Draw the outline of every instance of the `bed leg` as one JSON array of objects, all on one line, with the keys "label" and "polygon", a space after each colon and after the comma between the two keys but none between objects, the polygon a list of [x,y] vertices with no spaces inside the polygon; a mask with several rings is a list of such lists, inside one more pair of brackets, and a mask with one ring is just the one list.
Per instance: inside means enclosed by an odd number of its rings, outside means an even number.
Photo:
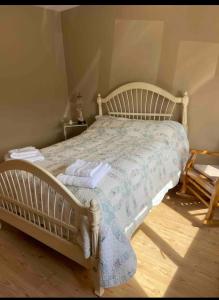
[{"label": "bed leg", "polygon": [[104,288],[100,287],[98,289],[97,287],[94,291],[94,294],[99,297],[101,297],[104,293]]},{"label": "bed leg", "polygon": [[94,258],[92,258],[91,261],[91,267],[90,272],[94,290],[93,290],[95,295],[99,297],[103,296],[104,292],[104,288],[100,286],[100,279],[98,267],[98,259]]},{"label": "bed leg", "polygon": [[89,217],[91,229],[91,251],[90,264],[91,276],[94,286],[94,294],[99,297],[103,296],[104,291],[104,287],[103,289],[100,285],[100,276],[98,252],[99,248],[98,244],[99,240],[99,230],[101,217],[100,213],[100,209],[98,203],[94,200],[92,200],[90,204],[89,213],[88,217]]}]

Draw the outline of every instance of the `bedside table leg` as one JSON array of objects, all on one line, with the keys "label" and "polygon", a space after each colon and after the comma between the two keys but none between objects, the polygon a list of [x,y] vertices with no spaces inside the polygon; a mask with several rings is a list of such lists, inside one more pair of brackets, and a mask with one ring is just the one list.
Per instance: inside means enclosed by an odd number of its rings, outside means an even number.
[{"label": "bedside table leg", "polygon": [[66,130],[66,128],[64,128],[64,135],[65,141],[67,139]]}]

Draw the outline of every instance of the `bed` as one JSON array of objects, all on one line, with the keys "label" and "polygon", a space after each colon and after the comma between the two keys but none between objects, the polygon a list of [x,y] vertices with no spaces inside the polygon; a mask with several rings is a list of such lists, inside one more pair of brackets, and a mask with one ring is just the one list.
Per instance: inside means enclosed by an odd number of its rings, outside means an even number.
[{"label": "bed", "polygon": [[[178,183],[180,175],[188,158],[189,150],[189,145],[187,137],[187,108],[189,100],[187,93],[180,97],[176,97],[164,90],[154,85],[142,82],[134,82],[123,85],[110,93],[103,99],[99,93],[97,100],[99,112],[95,122],[85,131],[78,136],[42,149],[45,160],[34,164],[21,160],[13,160],[0,163],[0,220],[12,225],[42,242],[90,270],[96,296],[102,296],[105,288],[112,287],[126,282],[136,273],[136,256],[132,248],[130,240],[133,234],[153,207],[161,202],[167,191]],[[111,164],[111,170],[101,181],[95,189],[81,188],[73,186],[65,186],[57,180],[56,176],[78,158],[94,161],[105,161]],[[181,123],[173,120],[176,103],[181,105]]]}]

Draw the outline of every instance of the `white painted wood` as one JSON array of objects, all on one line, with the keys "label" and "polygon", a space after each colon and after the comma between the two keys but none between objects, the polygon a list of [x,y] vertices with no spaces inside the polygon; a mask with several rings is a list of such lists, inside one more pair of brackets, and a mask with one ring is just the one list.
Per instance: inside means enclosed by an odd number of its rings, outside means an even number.
[{"label": "white painted wood", "polygon": [[90,203],[89,212],[89,213],[88,217],[90,221],[91,231],[91,242],[92,240],[91,257],[90,261],[91,267],[91,275],[93,280],[94,288],[94,293],[98,296],[99,296],[103,295],[104,291],[104,290],[100,285],[99,261],[98,241],[99,239],[99,228],[101,219],[101,215],[99,206],[96,201],[93,198]]},{"label": "white painted wood", "polygon": [[152,93],[150,101],[150,111],[149,116],[151,121],[151,119],[152,115],[153,117],[152,106],[153,99],[154,93],[154,91],[152,91]]},{"label": "white painted wood", "polygon": [[[127,114],[128,113],[120,112],[110,112],[109,115],[111,115],[116,116],[116,115],[120,116],[124,115],[125,116],[129,115],[130,116],[140,116],[143,114],[141,113],[135,113],[131,112]],[[158,113],[147,113],[148,118],[149,117],[156,116],[171,117],[173,115],[165,113],[162,114]]]},{"label": "white painted wood", "polygon": [[87,268],[89,268],[89,260],[84,259],[83,253],[78,245],[72,243],[66,240],[52,234],[41,227],[40,227],[35,224],[29,222],[23,218],[19,216],[15,215],[10,212],[0,209],[0,219],[19,229],[29,235],[40,241],[59,252],[82,265]]},{"label": "white painted wood", "polygon": [[49,10],[53,10],[59,12],[71,9],[80,6],[78,5],[33,5],[31,6],[39,7],[43,8],[47,10],[47,9]]},{"label": "white painted wood", "polygon": [[189,93],[185,92],[183,98],[182,97],[183,108],[182,123],[184,126],[187,132],[188,130],[188,122],[187,118],[188,119],[187,115],[188,113],[188,109],[189,99],[188,94]]},{"label": "white painted wood", "polygon": [[[183,104],[182,123],[187,132],[188,129],[187,114],[189,99],[187,92],[184,93],[183,97],[176,97],[170,93],[159,87],[152,84],[141,82],[134,82],[123,85],[116,89],[104,98],[102,98],[99,93],[97,99],[99,110],[99,114],[101,117],[103,113],[102,106],[105,105],[107,106],[107,113],[112,116],[125,117],[134,119],[167,120],[172,119],[174,114],[175,104]],[[124,100],[124,107],[121,106],[120,97]],[[136,96],[134,102],[134,90]],[[145,97],[143,97],[143,91],[145,91]],[[144,107],[144,112],[142,108],[142,107]],[[112,98],[113,100],[113,106],[112,103]],[[151,93],[149,97],[149,92]]]},{"label": "white painted wood", "polygon": [[[83,206],[72,193],[51,174],[40,167],[29,162],[20,160],[10,160],[0,164],[0,197],[2,205],[0,207],[0,219],[14,226],[37,239],[56,250],[86,267],[91,268],[98,268],[98,245],[100,218],[100,210],[95,200],[92,200],[90,207]],[[91,244],[91,255],[89,259],[85,259],[82,248],[76,244],[69,240],[70,234],[78,235],[80,230],[80,221],[85,215],[90,222]],[[102,294],[103,290],[100,286],[99,272],[93,272],[92,278],[94,279],[94,289]],[[65,207],[68,205],[70,212],[69,218],[67,214],[67,221],[64,217]],[[49,211],[52,192],[54,196],[53,203],[53,212]],[[71,219],[71,215],[73,211],[77,219],[74,223],[74,225],[70,223]],[[61,200],[61,212],[57,213],[59,204]],[[48,186],[47,192],[41,185]],[[19,212],[16,210],[12,207],[18,207]],[[12,173],[16,174],[14,179]],[[28,219],[27,215],[31,216]],[[47,211],[45,208],[47,204]],[[48,226],[45,225],[47,222]]]},{"label": "white painted wood", "polygon": [[[128,105],[128,110],[129,114],[128,112],[128,116],[130,119],[130,112],[131,114],[130,106],[129,99],[127,91],[125,91],[127,99]],[[122,92],[122,94],[123,94],[123,93]]]},{"label": "white painted wood", "polygon": [[[12,190],[11,185],[8,178],[7,172],[5,172],[5,176],[7,184],[8,184],[10,193],[12,198],[13,198],[13,194]],[[13,212],[13,206],[14,205],[10,204],[11,209]]]},{"label": "white painted wood", "polygon": [[102,99],[100,94],[98,94],[97,102],[98,104],[99,112],[99,116],[102,116]]},{"label": "white painted wood", "polygon": [[[56,206],[57,208],[56,204],[57,198],[57,194],[55,191],[54,204],[54,211],[53,209],[54,213],[54,219],[56,219]],[[57,229],[56,224],[54,224],[55,232],[56,236],[57,234]]]},{"label": "white painted wood", "polygon": [[[124,94],[121,94],[122,98],[123,105],[124,109],[124,113],[125,113],[124,115],[126,115],[126,111],[127,110],[126,103],[124,98]],[[109,114],[109,111],[108,112]]]},{"label": "white painted wood", "polygon": [[[51,186],[47,185],[47,211],[49,217],[50,215],[50,187]],[[51,233],[51,225],[50,221],[48,221],[49,226],[49,230]]]},{"label": "white painted wood", "polygon": [[159,121],[162,116],[161,114],[162,114],[163,105],[165,100],[165,96],[163,96],[161,105],[160,112]]},{"label": "white painted wood", "polygon": [[[29,205],[28,201],[27,188],[26,184],[25,183],[24,176],[23,172],[25,171],[21,171],[22,182],[23,184],[23,188],[25,192],[25,200],[27,205]],[[28,210],[28,219],[31,220],[30,212]],[[11,174],[11,171],[8,172]],[[16,208],[16,205],[15,206]]]},{"label": "white painted wood", "polygon": [[[141,113],[143,113],[142,103],[143,99],[142,101],[143,94],[143,90],[141,90]],[[143,116],[141,114],[141,120]]]},{"label": "white painted wood", "polygon": [[[32,193],[31,189],[30,180],[30,175],[32,175],[28,172],[27,176],[28,186],[29,196],[31,204],[31,207],[34,208],[33,203]],[[35,215],[33,212],[32,214],[34,225],[36,222]]]}]

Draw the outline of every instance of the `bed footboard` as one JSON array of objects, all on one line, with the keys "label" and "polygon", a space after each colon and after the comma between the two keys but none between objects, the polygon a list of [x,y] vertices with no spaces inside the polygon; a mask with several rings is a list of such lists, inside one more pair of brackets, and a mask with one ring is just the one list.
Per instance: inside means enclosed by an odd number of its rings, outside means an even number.
[{"label": "bed footboard", "polygon": [[[1,228],[1,221],[4,221],[24,232],[87,268],[91,270],[96,294],[100,296],[104,293],[100,286],[98,264],[98,241],[99,235],[100,213],[99,207],[95,200],[92,200],[89,207],[83,206],[73,194],[51,174],[42,168],[24,160],[10,160],[0,164],[0,230]],[[84,218],[87,218],[90,238],[91,253],[89,258],[85,260],[83,249],[83,240],[81,236],[81,226]]]}]

